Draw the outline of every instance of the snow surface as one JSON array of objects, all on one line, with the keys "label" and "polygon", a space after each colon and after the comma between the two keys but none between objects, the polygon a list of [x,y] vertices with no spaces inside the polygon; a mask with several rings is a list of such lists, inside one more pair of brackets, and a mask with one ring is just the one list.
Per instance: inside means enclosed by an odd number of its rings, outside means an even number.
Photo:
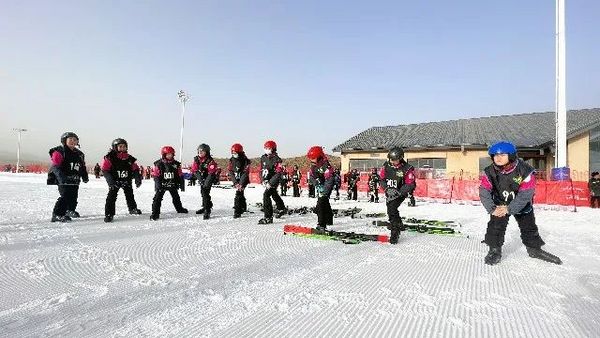
[{"label": "snow surface", "polygon": [[[578,212],[537,210],[536,215],[547,250],[561,257],[565,264],[558,266],[528,257],[513,219],[508,226],[503,262],[493,267],[482,264],[487,247],[481,243],[488,218],[481,206],[420,202],[416,208],[401,207],[401,214],[416,217],[459,220],[464,237],[403,233],[398,246],[369,242],[353,245],[282,234],[283,224],[315,225],[317,215],[287,216],[270,225],[256,225],[261,214],[253,204],[262,200],[261,186],[246,190],[251,213],[238,220],[232,219],[233,190],[213,189],[214,217],[206,222],[192,212],[200,205],[199,187],[190,187],[182,196],[183,203],[192,213],[187,215],[175,214],[169,195],[165,195],[162,218],[155,223],[148,220],[154,185],[148,180],[134,193],[143,216],[127,216],[124,196],[120,192],[114,224],[103,223],[104,202],[107,190],[104,180],[94,178],[80,189],[78,210],[83,218],[64,224],[48,222],[58,193],[55,186],[45,186],[45,175],[2,173],[0,179],[0,337],[48,336],[179,337],[600,337],[600,211],[581,207]],[[367,225],[367,219],[336,218],[334,228],[383,234],[385,230]],[[336,201],[333,208],[362,207],[366,211],[385,211],[384,203]],[[288,206],[315,205],[315,199],[283,197]]]}]

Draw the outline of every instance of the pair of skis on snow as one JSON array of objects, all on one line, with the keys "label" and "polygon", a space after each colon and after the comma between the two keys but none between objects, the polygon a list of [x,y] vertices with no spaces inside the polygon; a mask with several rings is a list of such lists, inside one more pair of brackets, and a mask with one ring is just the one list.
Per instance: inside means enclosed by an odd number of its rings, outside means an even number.
[{"label": "pair of skis on snow", "polygon": [[[368,234],[346,231],[341,231],[307,227],[298,225],[289,224],[284,226],[284,234],[291,234],[300,236],[326,240],[339,240],[346,244],[355,244],[366,241],[372,241],[385,243],[389,242],[389,236],[380,234]],[[443,226],[437,225],[430,225],[422,223],[411,223],[404,221],[403,231],[416,232],[416,233],[436,235],[463,236],[459,229],[460,225],[457,223],[447,223]],[[370,225],[383,226],[391,229],[391,222],[380,220],[373,220]],[[437,224],[440,221],[435,221]],[[434,221],[430,220],[432,224]]]}]

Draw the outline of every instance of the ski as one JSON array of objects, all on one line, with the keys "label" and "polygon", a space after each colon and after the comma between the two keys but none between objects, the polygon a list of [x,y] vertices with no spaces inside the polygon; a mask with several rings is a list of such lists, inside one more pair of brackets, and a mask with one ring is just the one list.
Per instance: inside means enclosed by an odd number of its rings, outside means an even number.
[{"label": "ski", "polygon": [[[389,236],[376,234],[367,234],[351,232],[330,230],[325,230],[314,228],[290,224],[284,225],[284,234],[304,235],[307,237],[313,237],[313,235],[322,236],[326,236],[332,239],[341,241],[347,244],[356,244],[365,241],[372,241],[385,243],[389,243]],[[322,239],[325,237],[319,237]]]},{"label": "ski", "polygon": [[[442,235],[460,235],[462,234],[456,227],[431,225],[419,223],[409,223],[403,222],[404,229],[402,230],[413,232]],[[372,225],[380,226],[384,226],[390,229],[391,225],[390,221],[376,220],[371,222]]]}]

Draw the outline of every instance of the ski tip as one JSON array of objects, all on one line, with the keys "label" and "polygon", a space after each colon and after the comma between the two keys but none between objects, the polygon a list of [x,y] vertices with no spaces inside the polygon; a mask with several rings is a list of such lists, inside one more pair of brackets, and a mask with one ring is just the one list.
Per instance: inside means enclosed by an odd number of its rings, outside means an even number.
[{"label": "ski tip", "polygon": [[380,242],[389,242],[389,236],[385,235],[380,235],[377,237],[377,241]]}]

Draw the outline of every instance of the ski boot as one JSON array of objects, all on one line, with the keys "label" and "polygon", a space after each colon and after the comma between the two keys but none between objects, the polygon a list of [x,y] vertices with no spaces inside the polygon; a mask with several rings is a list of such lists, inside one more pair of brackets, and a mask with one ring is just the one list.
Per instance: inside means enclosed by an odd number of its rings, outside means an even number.
[{"label": "ski boot", "polygon": [[398,227],[393,227],[391,231],[389,242],[391,244],[397,244],[399,240],[400,230]]},{"label": "ski boot", "polygon": [[288,209],[286,208],[282,208],[284,209],[280,209],[276,210],[275,214],[275,218],[280,218],[284,215],[288,213]]},{"label": "ski boot", "polygon": [[113,217],[115,216],[111,215],[106,215],[104,219],[104,222],[107,223],[113,222]]},{"label": "ski boot", "polygon": [[271,217],[267,218],[267,217],[260,219],[258,223],[259,224],[272,224],[273,222],[273,218]]},{"label": "ski boot", "polygon": [[195,212],[197,213],[195,214],[203,214],[205,212],[205,208],[203,207]]},{"label": "ski boot", "polygon": [[532,258],[535,258],[559,265],[563,264],[560,258],[540,248],[526,247],[528,255]]},{"label": "ski boot", "polygon": [[151,214],[150,216],[150,220],[155,221],[159,219],[159,214]]},{"label": "ski boot", "polygon": [[177,210],[176,209],[177,213],[181,213],[186,214],[188,213],[188,209],[184,208],[180,208],[182,209]]},{"label": "ski boot", "polygon": [[211,211],[211,209],[206,209],[203,215],[203,220],[207,220],[210,219]]},{"label": "ski boot", "polygon": [[72,210],[68,210],[67,212],[66,210],[66,216],[69,216],[71,218],[79,218],[80,216],[80,214],[76,211]]},{"label": "ski boot", "polygon": [[236,219],[241,217],[242,215],[242,213],[236,212],[234,212],[233,218]]},{"label": "ski boot", "polygon": [[484,260],[486,264],[491,265],[495,265],[500,262],[502,256],[502,252],[501,247],[490,247],[489,251]]},{"label": "ski boot", "polygon": [[129,209],[129,214],[134,215],[140,215],[142,214],[141,210],[136,208],[131,208],[133,209]]},{"label": "ski boot", "polygon": [[316,228],[317,231],[321,232],[325,232],[327,230],[326,225],[322,224],[318,224]]},{"label": "ski boot", "polygon": [[62,222],[62,223],[66,222],[70,222],[71,220],[71,218],[69,216],[65,215],[64,216],[52,215],[51,222]]}]

